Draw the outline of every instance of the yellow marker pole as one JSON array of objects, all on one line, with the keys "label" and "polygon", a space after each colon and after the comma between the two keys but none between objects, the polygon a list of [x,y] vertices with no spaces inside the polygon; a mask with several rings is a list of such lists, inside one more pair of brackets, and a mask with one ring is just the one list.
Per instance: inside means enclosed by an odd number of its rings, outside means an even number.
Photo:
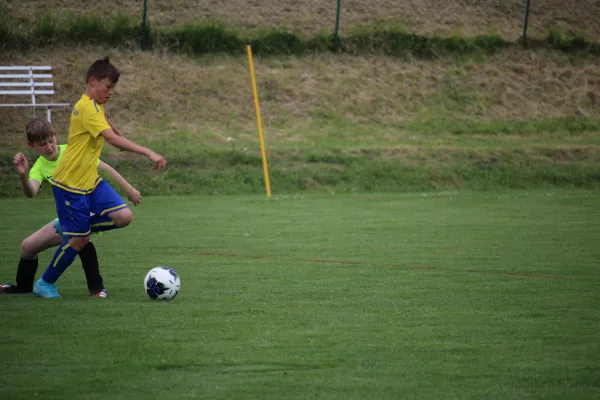
[{"label": "yellow marker pole", "polygon": [[256,114],[257,118],[257,123],[259,135],[263,169],[266,188],[266,194],[269,199],[271,197],[270,182],[269,183],[268,167],[265,149],[260,110],[259,103],[258,94],[255,77],[253,63],[251,46],[247,44],[247,51],[249,62],[249,66],[250,72],[253,91]]}]

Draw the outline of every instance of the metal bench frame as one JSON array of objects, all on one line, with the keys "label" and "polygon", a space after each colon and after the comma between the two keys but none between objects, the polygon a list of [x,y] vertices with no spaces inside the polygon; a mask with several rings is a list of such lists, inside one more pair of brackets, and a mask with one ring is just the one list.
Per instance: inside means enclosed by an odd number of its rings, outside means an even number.
[{"label": "metal bench frame", "polygon": [[32,107],[34,118],[36,115],[36,108],[47,108],[47,120],[51,123],[51,107],[70,107],[70,103],[38,103],[36,97],[40,95],[52,95],[56,92],[53,89],[55,83],[46,80],[53,77],[51,73],[34,73],[34,71],[52,71],[52,66],[0,66],[0,96],[21,96],[30,95],[31,103],[16,103],[12,104],[0,103],[0,107]]}]

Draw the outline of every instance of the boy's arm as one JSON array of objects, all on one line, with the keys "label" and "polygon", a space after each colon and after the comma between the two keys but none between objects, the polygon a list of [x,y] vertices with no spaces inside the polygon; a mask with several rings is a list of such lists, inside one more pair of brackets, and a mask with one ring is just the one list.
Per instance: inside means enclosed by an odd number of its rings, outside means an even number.
[{"label": "boy's arm", "polygon": [[110,178],[114,179],[121,188],[127,193],[127,197],[132,201],[134,205],[138,205],[141,201],[142,196],[139,191],[134,188],[128,181],[113,168],[111,166],[100,160],[98,166],[99,170],[105,172]]},{"label": "boy's arm", "polygon": [[107,121],[109,125],[113,131],[113,132],[119,136],[125,137],[124,136],[115,126],[112,122],[112,121],[107,119]]},{"label": "boy's arm", "polygon": [[27,197],[32,198],[36,197],[39,192],[39,190],[41,183],[34,179],[29,179],[26,174],[22,176],[20,173],[20,182],[23,192]]},{"label": "boy's arm", "polygon": [[21,153],[17,153],[13,159],[13,163],[19,174],[21,188],[26,197],[32,198],[37,196],[41,183],[40,181],[33,179],[29,179],[28,174],[28,162],[26,157]]},{"label": "boy's arm", "polygon": [[111,129],[105,129],[99,134],[104,137],[107,142],[119,149],[143,155],[149,159],[154,163],[153,170],[163,168],[167,163],[164,157],[143,146],[137,144],[121,136],[119,136]]}]

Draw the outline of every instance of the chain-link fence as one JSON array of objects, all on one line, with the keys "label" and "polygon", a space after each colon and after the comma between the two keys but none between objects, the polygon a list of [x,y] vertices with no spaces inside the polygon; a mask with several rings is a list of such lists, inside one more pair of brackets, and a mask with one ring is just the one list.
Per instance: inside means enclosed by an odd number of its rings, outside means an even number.
[{"label": "chain-link fence", "polygon": [[325,2],[318,0],[151,0],[123,1],[113,0],[88,4],[73,0],[55,0],[52,8],[42,1],[19,2],[14,0],[6,0],[2,10],[4,15],[20,20],[38,20],[51,13],[58,21],[71,17],[96,15],[103,19],[118,18],[127,18],[142,28],[139,40],[142,45],[147,45],[147,34],[150,29],[159,32],[186,25],[209,24],[219,24],[245,35],[268,30],[284,31],[306,38],[322,35],[333,37],[348,36],[361,29],[393,27],[408,33],[429,37],[496,35],[507,41],[518,41],[526,35],[533,38],[546,38],[551,30],[559,30],[566,35],[582,37],[591,42],[597,42],[600,35],[600,2],[592,0],[372,0],[367,2],[360,0],[332,0]]}]

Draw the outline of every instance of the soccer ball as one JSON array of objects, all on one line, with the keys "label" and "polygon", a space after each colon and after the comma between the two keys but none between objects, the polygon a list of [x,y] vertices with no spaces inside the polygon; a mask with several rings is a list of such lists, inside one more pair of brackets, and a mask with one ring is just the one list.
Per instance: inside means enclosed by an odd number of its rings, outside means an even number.
[{"label": "soccer ball", "polygon": [[177,295],[180,288],[180,279],[178,274],[173,268],[165,266],[160,266],[151,269],[147,274],[144,280],[144,287],[149,297],[155,300],[168,300],[172,299]]}]

